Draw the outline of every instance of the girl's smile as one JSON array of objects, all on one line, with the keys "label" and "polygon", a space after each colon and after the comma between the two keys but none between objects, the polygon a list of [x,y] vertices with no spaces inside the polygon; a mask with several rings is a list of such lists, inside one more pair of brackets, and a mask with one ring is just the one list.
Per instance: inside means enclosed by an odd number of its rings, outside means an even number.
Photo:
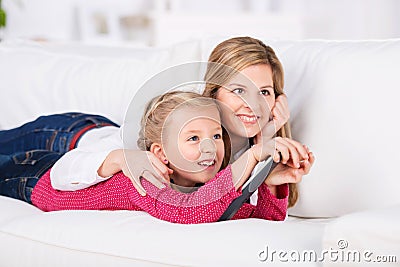
[{"label": "girl's smile", "polygon": [[208,106],[210,107],[186,108],[179,108],[170,115],[165,124],[163,135],[163,143],[164,153],[169,161],[169,167],[174,170],[172,178],[177,185],[184,186],[193,186],[197,183],[205,183],[214,177],[219,170],[222,164],[224,156],[224,144],[222,138],[222,128],[220,122],[219,112],[216,106]]}]

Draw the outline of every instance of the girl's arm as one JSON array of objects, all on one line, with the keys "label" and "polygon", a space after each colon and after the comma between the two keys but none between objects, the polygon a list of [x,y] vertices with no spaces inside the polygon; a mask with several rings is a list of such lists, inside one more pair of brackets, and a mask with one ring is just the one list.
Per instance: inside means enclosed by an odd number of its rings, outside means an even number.
[{"label": "girl's arm", "polygon": [[257,218],[269,220],[279,221],[283,221],[286,217],[288,202],[289,189],[288,184],[283,184],[276,187],[276,195],[273,195],[267,185],[264,182],[258,189],[258,198],[256,206],[248,203],[244,203],[243,205],[233,217],[232,220],[238,219],[251,218]]},{"label": "girl's arm", "polygon": [[189,194],[178,192],[168,186],[163,189],[159,189],[145,179],[142,184],[147,192],[147,196],[141,196],[138,191],[134,188],[130,179],[121,172],[115,175],[102,183],[97,184],[85,189],[74,191],[63,191],[55,190],[51,187],[49,173],[48,171],[39,181],[35,187],[32,194],[32,201],[35,206],[45,211],[68,210],[142,210],[157,218],[171,222],[188,224],[212,222],[217,221],[232,201],[241,194],[235,190],[232,181],[231,167],[229,166],[217,174],[218,175],[196,191]]}]

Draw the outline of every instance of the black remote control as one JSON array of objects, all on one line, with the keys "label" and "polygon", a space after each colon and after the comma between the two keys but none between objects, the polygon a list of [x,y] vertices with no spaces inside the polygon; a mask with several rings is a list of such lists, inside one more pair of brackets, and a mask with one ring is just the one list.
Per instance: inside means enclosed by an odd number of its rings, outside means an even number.
[{"label": "black remote control", "polygon": [[219,221],[229,220],[233,217],[240,208],[250,197],[258,188],[262,184],[266,178],[270,173],[278,164],[273,161],[272,156],[267,159],[259,163],[262,166],[257,166],[258,170],[243,184],[242,189],[242,195],[237,198],[230,204],[226,210],[219,219]]}]

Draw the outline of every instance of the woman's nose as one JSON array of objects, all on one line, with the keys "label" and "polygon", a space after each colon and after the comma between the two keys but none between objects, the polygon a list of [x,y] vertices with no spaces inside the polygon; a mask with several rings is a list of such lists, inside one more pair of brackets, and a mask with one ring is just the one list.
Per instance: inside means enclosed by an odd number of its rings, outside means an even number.
[{"label": "woman's nose", "polygon": [[260,114],[261,111],[265,112],[267,110],[271,110],[272,107],[269,107],[267,101],[258,94],[252,94],[243,98],[244,105],[249,109],[255,114]]},{"label": "woman's nose", "polygon": [[216,146],[214,141],[208,138],[203,140],[200,143],[200,152],[203,153],[215,153],[216,151]]}]

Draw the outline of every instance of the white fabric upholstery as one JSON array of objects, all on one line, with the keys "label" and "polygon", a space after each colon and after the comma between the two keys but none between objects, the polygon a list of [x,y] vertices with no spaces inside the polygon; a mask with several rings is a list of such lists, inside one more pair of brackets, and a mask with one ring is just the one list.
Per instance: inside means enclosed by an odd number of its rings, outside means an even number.
[{"label": "white fabric upholstery", "polygon": [[[289,247],[305,250],[310,249],[321,250],[320,240],[324,227],[324,223],[314,224],[304,221],[275,222],[253,219],[194,225],[182,225],[170,223],[156,219],[143,212],[121,211],[66,211],[43,213],[32,206],[29,210],[25,210],[26,216],[8,218],[12,209],[18,210],[28,207],[23,203],[16,200],[0,197],[0,228],[1,252],[8,257],[3,257],[0,266],[54,266],[54,262],[59,266],[129,266],[174,266],[251,266],[264,265],[257,255],[267,246],[271,249],[278,250]],[[19,254],[24,251],[23,257]],[[281,264],[278,260],[277,267]]]},{"label": "white fabric upholstery", "polygon": [[[399,266],[400,256],[400,227],[400,205],[393,205],[383,209],[374,209],[362,212],[359,212],[343,216],[333,221],[326,227],[323,242],[323,250],[327,251],[332,250],[339,251],[338,258],[334,257],[324,262],[324,266],[328,267],[335,266],[358,266],[364,266],[368,265],[377,266]],[[343,252],[345,256],[343,261],[341,256]]]},{"label": "white fabric upholstery", "polygon": [[[319,254],[323,247],[332,246],[344,235],[353,246],[362,248],[364,240],[371,242],[377,238],[384,246],[381,254],[397,245],[389,240],[393,222],[380,227],[382,221],[397,222],[390,209],[378,211],[390,205],[399,205],[397,165],[400,145],[396,130],[400,77],[397,72],[400,68],[400,40],[366,41],[265,41],[275,49],[284,66],[287,93],[291,110],[291,121],[294,138],[310,146],[316,156],[316,164],[300,185],[300,196],[298,204],[288,212],[292,215],[310,218],[349,216],[341,217],[331,225],[328,220],[290,218],[285,223],[278,223],[253,219],[201,225],[176,225],[157,220],[142,212],[126,212],[71,211],[44,213],[25,203],[0,196],[0,266],[154,266],[254,266],[261,265],[280,266],[283,261],[263,262],[257,257],[265,246],[275,250],[313,250]],[[205,60],[213,47],[224,38],[189,41],[169,47],[148,49],[87,47],[76,45],[67,45],[24,43],[0,43],[0,100],[0,130],[15,127],[40,115],[66,111],[79,111],[103,114],[121,124],[131,99],[146,80],[165,68],[186,62]],[[318,262],[300,262],[297,266],[320,266]],[[360,225],[374,217],[374,227]],[[378,213],[352,213],[376,208]],[[361,234],[366,238],[355,240]]]},{"label": "white fabric upholstery", "polygon": [[326,217],[339,216],[351,212],[384,207],[395,204],[400,204],[398,170],[396,162],[400,162],[400,141],[396,130],[397,118],[400,111],[398,103],[400,79],[398,72],[400,68],[400,40],[391,40],[387,41],[341,42],[308,41],[277,44],[278,52],[286,71],[286,89],[292,114],[291,120],[294,138],[310,146],[316,156],[316,163],[311,172],[300,185],[300,200],[290,214],[306,217]]}]

